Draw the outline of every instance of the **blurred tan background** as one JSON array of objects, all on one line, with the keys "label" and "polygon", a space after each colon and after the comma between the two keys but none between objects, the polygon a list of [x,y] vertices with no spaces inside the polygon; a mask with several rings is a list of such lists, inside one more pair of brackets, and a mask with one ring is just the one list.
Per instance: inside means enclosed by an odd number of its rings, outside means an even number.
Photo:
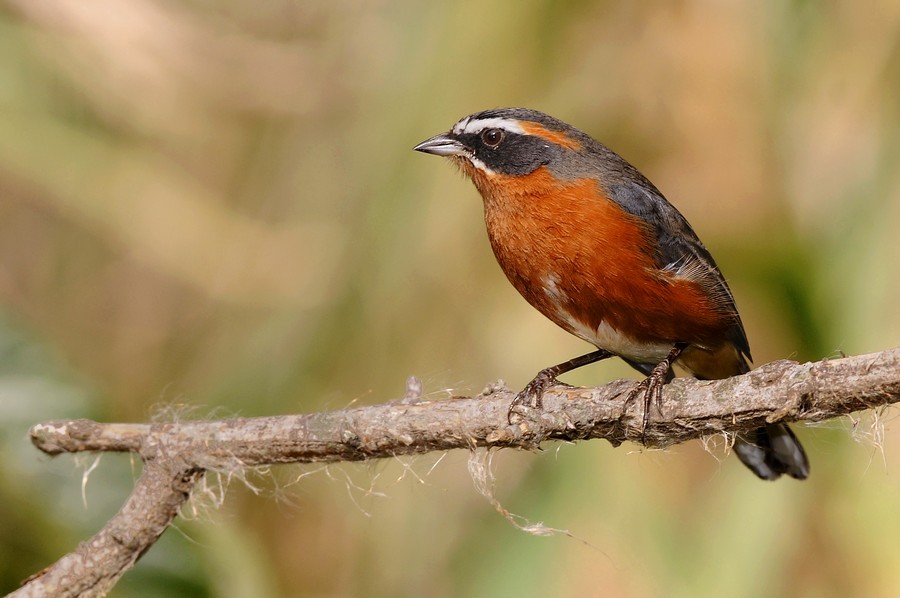
[{"label": "blurred tan background", "polygon": [[[891,0],[868,2],[507,2],[320,1],[7,0],[0,16],[0,590],[5,592],[94,533],[125,499],[140,465],[123,456],[106,455],[81,487],[94,459],[42,458],[26,439],[27,428],[44,419],[78,416],[110,421],[304,412],[399,399],[407,375],[418,374],[431,398],[475,391],[499,377],[520,388],[540,369],[590,349],[540,317],[509,286],[490,254],[476,190],[446,163],[411,152],[411,146],[481,108],[521,105],[549,112],[596,136],[638,166],[688,216],[731,282],[758,364],[785,357],[803,361],[900,345],[900,167],[900,4]],[[698,442],[655,453],[598,442],[552,446],[540,454],[495,454],[496,496],[512,512],[578,536],[532,537],[512,527],[474,489],[463,452],[365,464],[281,468],[211,488],[120,583],[114,596],[759,596],[899,595],[900,445],[894,410],[872,415],[798,429],[813,462],[810,481],[761,483],[719,448],[708,454]],[[567,376],[571,383],[596,384],[634,373],[619,363],[604,363]]]}]

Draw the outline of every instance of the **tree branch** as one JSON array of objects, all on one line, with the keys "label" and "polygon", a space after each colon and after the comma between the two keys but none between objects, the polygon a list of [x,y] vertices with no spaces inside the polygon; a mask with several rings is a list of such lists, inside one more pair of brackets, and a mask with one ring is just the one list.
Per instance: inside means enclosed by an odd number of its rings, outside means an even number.
[{"label": "tree branch", "polygon": [[31,428],[32,443],[49,455],[90,451],[135,452],[144,460],[144,472],[124,507],[96,536],[47,569],[33,577],[13,596],[60,595],[103,594],[156,540],[171,522],[205,470],[228,470],[261,465],[312,462],[353,461],[459,448],[490,447],[536,448],[542,441],[604,438],[615,446],[627,440],[656,448],[715,434],[744,432],[775,421],[819,421],[900,401],[900,347],[878,353],[803,364],[787,361],[773,362],[741,376],[719,381],[675,380],[664,388],[661,413],[652,412],[649,426],[643,430],[640,400],[626,407],[622,401],[635,382],[621,380],[596,388],[555,387],[544,395],[544,410],[515,425],[507,424],[506,413],[514,393],[501,385],[493,385],[475,397],[459,397],[438,401],[420,401],[412,384],[406,398],[397,402],[325,413],[152,424],[104,424],[86,420],[49,421]]},{"label": "tree branch", "polygon": [[75,551],[64,556],[52,566],[29,578],[24,586],[9,596],[104,596],[118,580],[156,541],[172,522],[182,504],[187,500],[194,485],[204,474],[203,470],[175,466],[174,461],[145,463],[144,470],[133,491],[120,511],[89,541],[81,543]]}]

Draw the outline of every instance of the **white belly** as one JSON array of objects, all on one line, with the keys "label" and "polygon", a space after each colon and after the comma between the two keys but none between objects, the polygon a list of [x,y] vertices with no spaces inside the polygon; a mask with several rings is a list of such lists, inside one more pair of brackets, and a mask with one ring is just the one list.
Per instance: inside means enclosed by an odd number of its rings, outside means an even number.
[{"label": "white belly", "polygon": [[634,340],[603,322],[598,326],[597,330],[592,330],[579,322],[568,319],[577,336],[599,348],[609,351],[617,355],[634,361],[646,363],[657,363],[666,358],[672,348],[671,344],[659,343],[645,343]]},{"label": "white belly", "polygon": [[671,344],[659,343],[645,343],[637,341],[610,326],[603,320],[595,331],[574,318],[565,310],[561,306],[565,304],[568,298],[558,285],[559,279],[558,274],[551,273],[541,278],[545,293],[557,307],[557,314],[568,326],[572,333],[597,347],[634,361],[645,363],[657,363],[666,358],[672,348]]}]

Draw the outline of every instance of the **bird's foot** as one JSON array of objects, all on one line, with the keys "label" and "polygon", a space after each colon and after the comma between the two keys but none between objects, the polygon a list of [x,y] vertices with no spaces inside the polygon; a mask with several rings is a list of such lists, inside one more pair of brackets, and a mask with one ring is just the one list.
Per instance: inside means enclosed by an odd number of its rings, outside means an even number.
[{"label": "bird's foot", "polygon": [[665,359],[658,363],[644,380],[639,383],[631,390],[626,398],[623,409],[623,413],[639,395],[643,394],[644,400],[641,433],[642,440],[646,439],[645,433],[649,424],[651,407],[654,403],[660,416],[662,412],[662,387],[668,381],[672,366],[687,346],[687,343],[679,342],[674,345]]},{"label": "bird's foot", "polygon": [[542,396],[549,387],[556,385],[572,387],[558,381],[556,377],[572,370],[613,356],[611,352],[598,348],[596,351],[574,358],[562,363],[541,370],[529,384],[515,397],[510,406],[507,419],[510,424],[517,423],[523,418],[532,418],[534,410],[540,411],[542,407]]},{"label": "bird's foot", "polygon": [[542,398],[547,389],[556,385],[570,386],[558,381],[551,367],[538,373],[533,380],[528,383],[523,390],[518,393],[511,403],[508,412],[507,420],[510,424],[514,424],[525,419],[533,419],[534,413],[542,411]]},{"label": "bird's foot", "polygon": [[636,385],[629,393],[625,401],[624,408],[627,409],[638,396],[643,396],[643,411],[641,432],[642,438],[650,422],[651,407],[655,405],[658,413],[662,415],[662,388],[666,382],[670,366],[669,362],[663,361],[655,367],[647,377]]}]

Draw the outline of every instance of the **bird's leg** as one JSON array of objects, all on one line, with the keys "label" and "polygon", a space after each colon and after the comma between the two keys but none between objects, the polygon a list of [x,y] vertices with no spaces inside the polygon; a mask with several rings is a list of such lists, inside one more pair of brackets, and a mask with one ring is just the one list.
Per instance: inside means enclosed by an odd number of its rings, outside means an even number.
[{"label": "bird's leg", "polygon": [[513,424],[512,417],[514,413],[521,415],[529,407],[540,409],[542,405],[542,396],[548,388],[558,383],[557,376],[586,365],[614,356],[611,352],[599,348],[598,350],[541,370],[525,387],[522,391],[518,393],[510,405],[508,413],[508,421]]},{"label": "bird's leg", "polygon": [[669,372],[674,363],[687,346],[687,343],[679,342],[674,345],[665,359],[655,366],[649,375],[629,392],[625,402],[625,409],[640,393],[644,394],[644,406],[642,426],[643,431],[649,424],[651,405],[655,404],[661,414],[661,394],[662,386],[666,383]]}]

